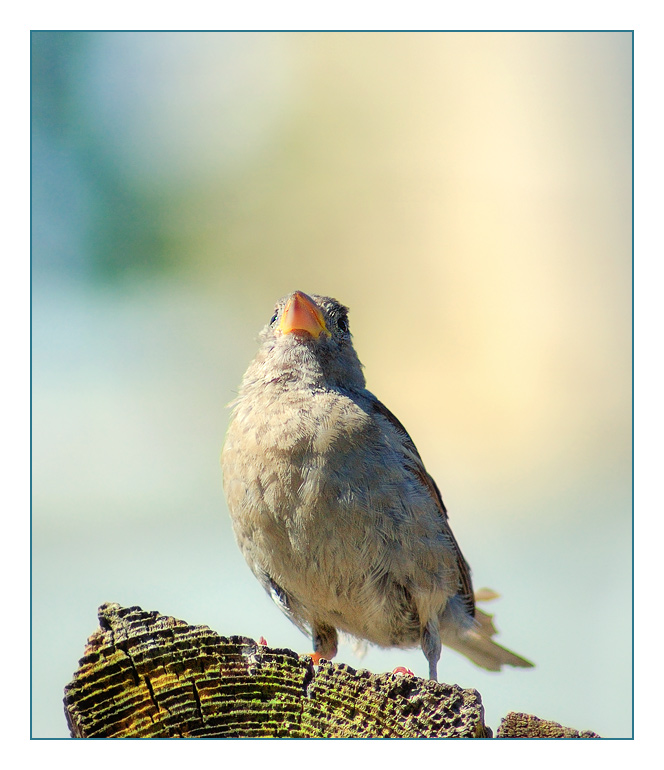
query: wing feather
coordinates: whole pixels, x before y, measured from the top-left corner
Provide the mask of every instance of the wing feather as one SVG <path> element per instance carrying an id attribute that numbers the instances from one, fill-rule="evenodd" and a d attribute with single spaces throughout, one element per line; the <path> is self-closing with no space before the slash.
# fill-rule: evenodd
<path id="1" fill-rule="evenodd" d="M 373 396 L 372 405 L 374 412 L 387 420 L 394 428 L 402 442 L 404 449 L 405 464 L 408 469 L 428 491 L 438 508 L 446 531 L 456 555 L 460 578 L 461 588 L 460 595 L 467 611 L 471 616 L 475 617 L 475 603 L 469 564 L 466 561 L 448 523 L 448 514 L 439 489 L 435 481 L 426 470 L 417 448 L 405 428 L 395 415 L 381 402 Z"/>

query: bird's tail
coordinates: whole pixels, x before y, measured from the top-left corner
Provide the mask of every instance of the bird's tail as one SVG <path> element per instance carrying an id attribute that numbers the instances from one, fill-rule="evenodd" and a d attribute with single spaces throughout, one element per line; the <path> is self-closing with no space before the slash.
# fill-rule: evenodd
<path id="1" fill-rule="evenodd" d="M 533 667 L 533 663 L 519 656 L 494 642 L 491 638 L 497 633 L 492 618 L 494 617 L 476 608 L 475 617 L 476 623 L 474 627 L 457 633 L 443 632 L 442 639 L 444 645 L 454 649 L 470 659 L 474 664 L 491 671 L 500 671 L 503 665 L 508 665 L 516 667 Z"/>

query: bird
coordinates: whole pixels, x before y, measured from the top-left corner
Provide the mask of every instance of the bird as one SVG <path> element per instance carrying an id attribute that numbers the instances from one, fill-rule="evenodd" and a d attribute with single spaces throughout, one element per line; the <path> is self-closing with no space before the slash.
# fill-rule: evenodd
<path id="1" fill-rule="evenodd" d="M 403 424 L 366 386 L 366 380 L 349 329 L 348 308 L 330 297 L 295 291 L 277 301 L 272 317 L 259 334 L 259 350 L 246 370 L 236 398 L 231 403 L 232 413 L 221 456 L 223 484 L 235 538 L 252 572 L 286 616 L 312 640 L 314 662 L 333 659 L 337 652 L 339 632 L 379 647 L 420 648 L 428 663 L 429 678 L 436 681 L 442 646 L 456 650 L 484 669 L 498 672 L 503 666 L 530 667 L 534 664 L 494 642 L 493 617 L 476 608 L 470 569 L 452 532 L 442 496 Z"/>

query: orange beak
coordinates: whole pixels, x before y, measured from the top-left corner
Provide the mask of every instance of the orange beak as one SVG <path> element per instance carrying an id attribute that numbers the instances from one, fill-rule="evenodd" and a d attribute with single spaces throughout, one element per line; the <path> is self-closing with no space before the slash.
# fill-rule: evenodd
<path id="1" fill-rule="evenodd" d="M 302 292 L 296 291 L 289 299 L 284 310 L 279 326 L 280 331 L 284 334 L 306 331 L 317 340 L 322 332 L 329 336 L 330 335 L 321 312 L 310 297 Z"/>

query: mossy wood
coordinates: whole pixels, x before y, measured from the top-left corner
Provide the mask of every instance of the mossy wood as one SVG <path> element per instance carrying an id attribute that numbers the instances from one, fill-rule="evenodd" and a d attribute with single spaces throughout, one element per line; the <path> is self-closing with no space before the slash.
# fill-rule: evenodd
<path id="1" fill-rule="evenodd" d="M 285 649 L 273 649 L 244 637 L 222 637 L 205 626 L 192 626 L 180 620 L 136 607 L 124 608 L 117 604 L 106 604 L 99 608 L 100 628 L 90 637 L 72 682 L 65 689 L 65 713 L 72 737 L 88 738 L 191 737 L 217 738 L 304 737 L 403 737 L 408 738 L 491 737 L 491 730 L 484 725 L 482 700 L 476 691 L 399 674 L 376 675 L 324 661 L 315 669 L 310 658 Z M 533 716 L 509 714 L 501 726 L 498 737 L 525 737 L 514 734 L 530 719 L 549 726 Z M 592 733 L 570 735 L 541 737 L 592 737 Z"/>

